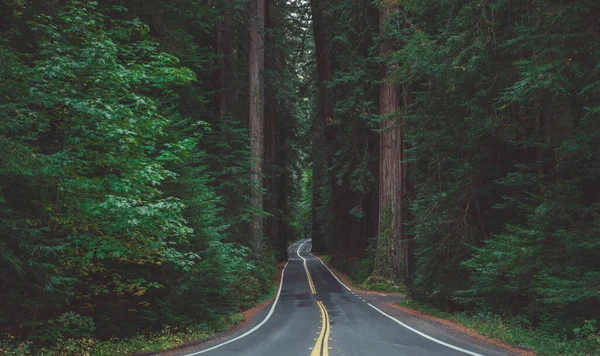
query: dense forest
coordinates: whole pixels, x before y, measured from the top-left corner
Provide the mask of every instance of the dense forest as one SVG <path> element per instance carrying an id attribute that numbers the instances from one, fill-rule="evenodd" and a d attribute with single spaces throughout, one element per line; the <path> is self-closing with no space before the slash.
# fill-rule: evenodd
<path id="1" fill-rule="evenodd" d="M 0 5 L 0 352 L 18 354 L 92 354 L 100 341 L 149 335 L 167 328 L 216 332 L 236 322 L 236 315 L 273 293 L 277 261 L 285 260 L 288 244 L 303 237 L 312 237 L 313 250 L 365 288 L 401 288 L 411 299 L 445 311 L 498 316 L 560 338 L 578 340 L 584 355 L 600 348 L 600 158 L 600 2 L 594 0 L 401 0 L 4 0 Z"/>

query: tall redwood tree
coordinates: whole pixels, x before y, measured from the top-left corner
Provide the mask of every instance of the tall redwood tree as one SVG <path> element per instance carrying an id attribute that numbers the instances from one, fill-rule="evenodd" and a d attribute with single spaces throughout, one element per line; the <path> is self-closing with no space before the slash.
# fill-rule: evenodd
<path id="1" fill-rule="evenodd" d="M 251 179 L 254 185 L 251 194 L 251 204 L 256 212 L 253 216 L 251 224 L 251 240 L 252 247 L 255 253 L 260 253 L 263 249 L 263 223 L 262 215 L 258 212 L 262 210 L 263 199 L 262 186 L 264 148 L 264 87 L 262 81 L 262 77 L 264 69 L 264 43 L 265 13 L 265 0 L 252 0 L 249 4 L 249 14 L 250 18 L 249 25 L 249 133 L 251 140 L 251 156 L 254 162 L 251 174 Z"/>
<path id="2" fill-rule="evenodd" d="M 380 33 L 383 39 L 380 45 L 380 52 L 384 59 L 381 69 L 381 77 L 379 107 L 381 118 L 380 126 L 381 132 L 380 138 L 379 183 L 379 230 L 378 251 L 375 272 L 381 277 L 393 279 L 397 274 L 406 278 L 407 246 L 403 241 L 403 219 L 405 212 L 404 202 L 406 173 L 402 162 L 404 158 L 403 141 L 403 133 L 401 121 L 397 114 L 397 110 L 400 104 L 400 85 L 391 82 L 387 57 L 393 48 L 393 42 L 385 38 L 386 28 L 395 7 L 388 6 L 380 10 L 379 23 Z"/>

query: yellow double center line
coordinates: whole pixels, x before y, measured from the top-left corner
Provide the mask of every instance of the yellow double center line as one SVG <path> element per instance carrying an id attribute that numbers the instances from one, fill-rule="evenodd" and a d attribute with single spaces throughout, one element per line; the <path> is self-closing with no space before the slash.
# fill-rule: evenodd
<path id="1" fill-rule="evenodd" d="M 312 350 L 311 356 L 328 356 L 328 352 L 329 348 L 328 344 L 330 332 L 330 325 L 329 316 L 325 306 L 322 301 L 317 301 L 317 304 L 320 310 L 321 314 L 321 319 L 322 323 L 321 330 L 314 346 Z M 297 252 L 298 256 L 302 258 L 304 267 L 307 277 L 310 289 L 312 294 L 317 294 L 316 289 L 307 265 L 306 259 L 299 255 L 300 247 Z"/>
<path id="2" fill-rule="evenodd" d="M 320 301 L 317 301 L 317 305 L 319 306 L 321 312 L 322 322 L 322 327 L 318 338 L 311 354 L 311 356 L 328 356 L 328 352 L 329 348 L 328 344 L 330 331 L 330 327 L 329 316 L 326 309 L 324 304 Z"/>

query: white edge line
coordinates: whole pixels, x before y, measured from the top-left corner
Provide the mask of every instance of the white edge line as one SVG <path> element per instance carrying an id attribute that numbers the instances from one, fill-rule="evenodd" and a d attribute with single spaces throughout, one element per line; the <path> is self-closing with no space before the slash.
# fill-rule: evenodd
<path id="1" fill-rule="evenodd" d="M 409 326 L 405 324 L 393 317 L 387 314 L 371 304 L 367 303 L 370 307 L 374 309 L 383 315 L 409 330 L 414 332 L 421 336 L 426 338 L 434 342 L 442 345 L 456 350 L 473 356 L 483 356 L 483 355 L 449 344 L 442 341 L 434 338 Z M 318 259 L 321 263 L 332 275 L 338 282 L 348 290 L 351 291 L 351 289 L 347 286 L 340 280 L 338 278 L 319 257 L 315 256 L 311 254 L 312 256 Z"/>
<path id="2" fill-rule="evenodd" d="M 340 280 L 328 267 L 319 257 L 315 256 L 311 253 L 310 252 L 311 256 L 312 256 L 318 259 L 321 263 L 332 275 L 339 283 L 349 291 L 351 291 L 351 289 Z"/>
<path id="3" fill-rule="evenodd" d="M 306 259 L 299 254 L 301 253 L 299 253 L 301 249 L 308 241 L 305 241 L 305 242 L 301 244 L 298 248 L 296 252 L 298 257 L 299 257 L 303 260 L 305 268 L 306 268 Z"/>
<path id="4" fill-rule="evenodd" d="M 192 356 L 201 354 L 218 348 L 238 340 L 243 338 L 253 333 L 254 332 L 267 322 L 274 312 L 276 306 L 281 293 L 285 270 L 289 262 L 289 260 L 284 267 L 282 271 L 281 279 L 278 291 L 274 301 L 268 314 L 263 321 L 262 321 L 257 325 L 253 328 L 245 333 L 235 338 L 214 346 L 207 349 L 196 352 L 183 355 L 184 356 Z"/>
<path id="5" fill-rule="evenodd" d="M 371 304 L 367 303 L 369 306 L 388 318 L 409 330 L 420 335 L 421 336 L 430 340 L 434 342 L 442 345 L 473 356 L 483 356 L 483 355 L 455 346 L 434 338 L 409 326 L 405 324 L 393 317 L 387 314 Z"/>

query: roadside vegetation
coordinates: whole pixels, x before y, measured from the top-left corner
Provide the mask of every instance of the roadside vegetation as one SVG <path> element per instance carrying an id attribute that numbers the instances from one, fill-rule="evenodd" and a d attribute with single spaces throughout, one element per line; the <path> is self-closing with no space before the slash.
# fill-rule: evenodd
<path id="1" fill-rule="evenodd" d="M 316 253 L 331 256 L 331 265 L 348 274 L 357 287 L 403 285 L 409 298 L 445 311 L 497 316 L 502 320 L 524 320 L 523 325 L 550 338 L 539 350 L 555 348 L 566 355 L 572 351 L 562 347 L 599 333 L 600 297 L 600 159 L 600 71 L 599 2 L 558 0 L 510 1 L 459 0 L 455 1 L 376 1 L 334 0 L 320 3 L 315 31 L 320 31 L 328 59 L 317 63 L 321 77 L 327 84 L 319 90 L 325 139 L 319 143 L 324 168 L 320 173 L 314 165 L 313 179 L 325 182 L 313 197 L 313 245 Z M 599 347 L 591 343 L 585 351 L 594 355 Z M 574 331 L 584 328 L 589 335 L 582 339 Z"/>
<path id="2" fill-rule="evenodd" d="M 572 324 L 565 324 L 563 320 L 557 319 L 544 320 L 540 325 L 535 326 L 526 318 L 521 316 L 499 315 L 492 312 L 474 311 L 465 310 L 461 311 L 444 311 L 426 303 L 413 299 L 410 296 L 400 302 L 399 305 L 434 317 L 451 321 L 473 330 L 485 337 L 498 340 L 506 344 L 525 351 L 531 351 L 540 356 L 562 356 L 566 355 L 581 356 L 600 355 L 600 333 L 598 333 L 598 318 L 585 319 L 581 325 Z M 374 263 L 373 259 L 368 258 L 340 261 L 336 264 L 331 264 L 331 255 L 321 255 L 320 258 L 326 263 L 347 275 L 354 287 L 362 290 L 389 293 L 410 293 L 409 287 L 392 280 L 376 280 L 372 275 Z"/>
<path id="3" fill-rule="evenodd" d="M 243 320 L 242 313 L 236 313 L 213 322 L 209 325 L 184 328 L 172 328 L 166 325 L 162 330 L 132 337 L 123 339 L 113 338 L 103 341 L 93 338 L 84 338 L 60 340 L 50 347 L 39 348 L 33 343 L 27 342 L 16 345 L 0 344 L 0 353 L 7 356 L 30 355 L 34 354 L 43 356 L 60 355 L 88 355 L 109 356 L 141 353 L 168 349 L 180 346 L 186 343 L 209 338 L 222 331 L 230 329 Z"/>
<path id="4" fill-rule="evenodd" d="M 534 328 L 526 318 L 510 316 L 503 317 L 493 313 L 453 312 L 445 312 L 433 307 L 411 299 L 405 299 L 399 305 L 430 315 L 455 322 L 473 330 L 484 336 L 495 339 L 526 351 L 531 351 L 540 356 L 557 356 L 570 355 L 575 356 L 600 355 L 600 335 L 596 334 L 597 326 L 597 319 L 585 320 L 582 325 L 572 328 L 558 319 L 546 320 L 538 326 Z"/>
<path id="5" fill-rule="evenodd" d="M 284 98 L 266 94 L 267 100 L 284 101 L 271 116 L 288 117 L 267 136 L 275 140 L 266 152 L 272 155 L 259 182 L 250 175 L 256 161 L 251 157 L 248 127 L 248 58 L 232 54 L 247 52 L 248 12 L 245 1 L 139 1 L 13 0 L 0 2 L 0 280 L 0 354 L 114 355 L 175 346 L 186 340 L 206 337 L 235 325 L 243 311 L 253 307 L 272 295 L 278 260 L 284 257 L 286 241 L 302 236 L 301 192 L 305 152 L 292 144 L 303 132 L 306 107 L 293 94 L 301 80 L 285 64 L 296 52 L 290 42 L 301 40 L 300 36 L 279 36 L 280 31 L 301 31 L 301 24 L 290 24 L 289 12 L 302 10 L 287 4 L 272 5 L 270 21 L 281 24 L 270 32 L 269 63 L 282 63 L 269 71 L 271 85 L 285 84 Z M 252 199 L 264 179 L 273 184 L 264 193 L 271 205 L 256 204 Z M 252 221 L 265 223 L 265 233 L 254 237 L 247 232 Z M 215 29 L 220 28 L 222 36 L 214 37 Z"/>
<path id="6" fill-rule="evenodd" d="M 347 275 L 349 280 L 355 288 L 367 291 L 373 291 L 385 293 L 407 293 L 407 288 L 398 282 L 390 279 L 386 279 L 373 275 L 374 262 L 374 258 L 357 258 L 345 260 L 334 261 L 333 263 L 330 255 L 320 255 L 319 257 L 326 263 L 337 270 Z"/>

